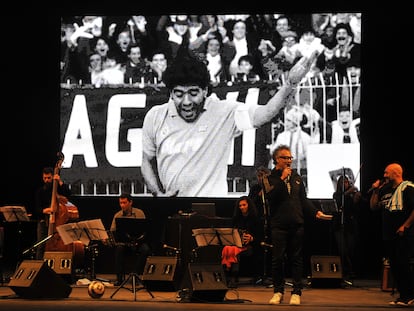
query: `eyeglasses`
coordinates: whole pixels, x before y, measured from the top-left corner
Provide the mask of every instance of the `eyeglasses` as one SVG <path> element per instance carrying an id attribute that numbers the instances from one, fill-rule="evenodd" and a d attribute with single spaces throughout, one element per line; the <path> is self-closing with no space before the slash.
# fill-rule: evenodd
<path id="1" fill-rule="evenodd" d="M 186 90 L 180 89 L 173 89 L 172 92 L 173 95 L 178 98 L 183 98 L 185 94 L 189 94 L 189 96 L 194 97 L 199 96 L 202 91 L 202 89 L 198 87 L 193 87 Z"/>
<path id="2" fill-rule="evenodd" d="M 291 156 L 279 156 L 279 158 L 286 160 L 291 160 L 294 158 Z"/>

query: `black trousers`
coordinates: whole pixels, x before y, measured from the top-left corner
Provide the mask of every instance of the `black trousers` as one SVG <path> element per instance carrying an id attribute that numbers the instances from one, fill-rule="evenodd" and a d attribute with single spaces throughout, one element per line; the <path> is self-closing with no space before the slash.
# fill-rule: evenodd
<path id="1" fill-rule="evenodd" d="M 285 257 L 289 262 L 291 269 L 293 287 L 292 294 L 296 294 L 301 295 L 303 287 L 302 276 L 303 278 L 303 250 L 304 228 L 303 226 L 298 226 L 296 227 L 287 229 L 275 227 L 272 228 L 272 242 L 273 246 L 272 251 L 272 277 L 274 289 L 274 292 L 284 293 L 285 279 Z"/>
<path id="2" fill-rule="evenodd" d="M 390 264 L 390 268 L 396 283 L 396 288 L 400 294 L 400 298 L 404 299 L 409 298 L 414 298 L 414 272 L 410 265 L 410 259 L 414 257 L 414 236 L 398 236 L 393 240 L 385 241 L 386 249 L 388 253 Z"/>
<path id="3" fill-rule="evenodd" d="M 137 245 L 119 244 L 115 246 L 115 268 L 118 280 L 118 281 L 123 280 L 124 276 L 126 272 L 131 273 L 129 272 L 134 272 L 138 274 L 142 274 L 144 270 L 147 257 L 151 254 L 150 247 L 145 243 L 141 243 L 143 244 Z M 126 271 L 126 256 L 133 256 L 133 271 Z"/>

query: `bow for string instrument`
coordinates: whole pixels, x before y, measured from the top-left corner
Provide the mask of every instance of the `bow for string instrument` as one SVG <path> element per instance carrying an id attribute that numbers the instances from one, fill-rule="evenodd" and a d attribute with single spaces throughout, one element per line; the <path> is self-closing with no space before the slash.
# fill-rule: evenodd
<path id="1" fill-rule="evenodd" d="M 54 178 L 54 176 L 59 175 L 62 163 L 63 163 L 64 157 L 63 153 L 59 152 L 57 161 L 54 169 L 54 173 L 52 186 L 51 205 L 50 204 L 51 211 L 49 215 L 48 234 L 51 238 L 46 242 L 45 251 L 63 251 L 72 252 L 74 262 L 78 264 L 83 261 L 84 251 L 84 247 L 82 242 L 78 241 L 65 245 L 61 237 L 55 229 L 59 226 L 69 222 L 69 221 L 78 219 L 79 215 L 78 208 L 70 202 L 64 197 L 58 195 L 58 180 Z"/>

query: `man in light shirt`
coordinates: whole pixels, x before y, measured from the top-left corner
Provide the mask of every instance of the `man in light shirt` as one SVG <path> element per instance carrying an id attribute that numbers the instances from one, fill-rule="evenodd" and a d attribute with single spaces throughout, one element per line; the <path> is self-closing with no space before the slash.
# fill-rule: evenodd
<path id="1" fill-rule="evenodd" d="M 213 94 L 209 94 L 209 86 L 210 76 L 205 64 L 189 56 L 183 56 L 175 60 L 167 69 L 164 75 L 164 81 L 170 92 L 170 99 L 166 104 L 153 106 L 145 116 L 143 126 L 143 159 L 141 170 L 147 186 L 154 196 L 209 197 L 222 197 L 228 195 L 227 176 L 227 164 L 233 139 L 241 134 L 244 130 L 258 128 L 271 120 L 285 105 L 294 88 L 309 70 L 309 65 L 315 55 L 309 58 L 303 58 L 291 69 L 287 82 L 269 101 L 266 105 L 249 105 L 233 100 L 220 100 Z"/>

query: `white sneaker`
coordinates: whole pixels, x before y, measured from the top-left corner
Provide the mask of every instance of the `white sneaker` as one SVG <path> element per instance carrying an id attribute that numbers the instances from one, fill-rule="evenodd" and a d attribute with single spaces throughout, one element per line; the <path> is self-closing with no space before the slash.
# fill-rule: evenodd
<path id="1" fill-rule="evenodd" d="M 296 294 L 292 294 L 291 296 L 290 303 L 292 305 L 300 305 L 300 295 Z"/>
<path id="2" fill-rule="evenodd" d="M 275 293 L 274 293 L 273 297 L 270 299 L 269 304 L 280 304 L 283 300 L 283 294 L 279 292 Z"/>

